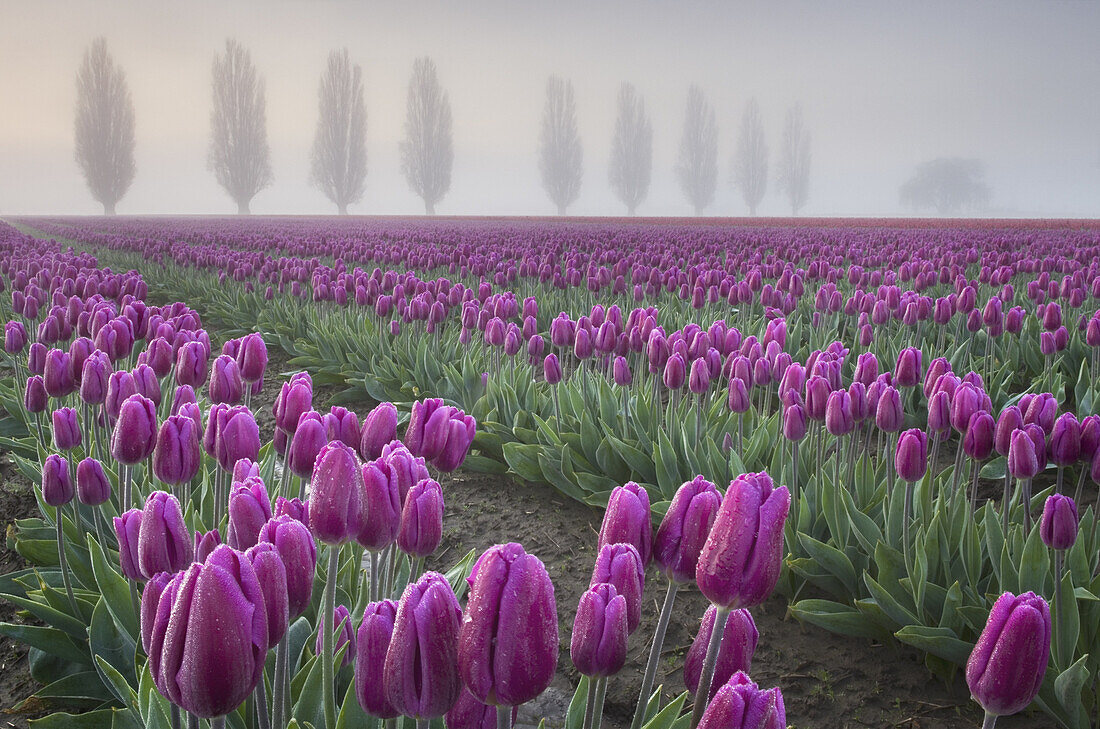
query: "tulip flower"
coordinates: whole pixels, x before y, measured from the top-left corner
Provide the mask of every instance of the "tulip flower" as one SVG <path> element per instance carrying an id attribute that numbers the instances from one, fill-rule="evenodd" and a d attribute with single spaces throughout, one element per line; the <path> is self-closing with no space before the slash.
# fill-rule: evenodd
<path id="1" fill-rule="evenodd" d="M 477 699 L 467 688 L 463 687 L 454 705 L 445 716 L 445 726 L 449 729 L 498 729 L 498 708 L 485 704 Z M 512 707 L 508 727 L 514 727 L 518 711 L 518 707 Z"/>
<path id="2" fill-rule="evenodd" d="M 618 594 L 624 597 L 627 603 L 628 629 L 631 634 L 635 631 L 640 623 L 642 597 L 644 589 L 644 566 L 636 549 L 630 544 L 604 544 L 600 549 L 595 563 L 589 587 L 603 582 L 607 582 L 614 585 Z"/>
<path id="3" fill-rule="evenodd" d="M 602 678 L 616 674 L 625 664 L 629 633 L 626 601 L 610 583 L 599 583 L 592 586 L 581 596 L 574 623 L 570 646 L 570 655 L 574 665 L 581 674 L 595 678 Z"/>
<path id="4" fill-rule="evenodd" d="M 232 405 L 240 403 L 244 393 L 245 384 L 236 360 L 229 356 L 223 354 L 215 359 L 210 375 L 208 392 L 210 401 L 214 403 L 226 403 Z"/>
<path id="5" fill-rule="evenodd" d="M 705 713 L 701 713 L 700 720 L 697 726 L 701 729 L 783 729 L 787 726 L 784 702 L 779 687 L 763 691 L 743 672 L 739 671 L 732 676 L 728 682 L 718 689 L 710 703 L 705 705 Z M 704 706 L 704 702 L 697 701 L 696 707 Z"/>
<path id="6" fill-rule="evenodd" d="M 409 490 L 417 483 L 431 477 L 423 458 L 415 456 L 399 441 L 394 441 L 384 447 L 382 456 L 379 460 L 385 462 L 389 469 L 389 477 L 392 482 L 396 482 L 401 504 L 405 501 Z"/>
<path id="7" fill-rule="evenodd" d="M 182 345 L 177 352 L 175 374 L 175 378 L 178 385 L 188 385 L 194 388 L 199 388 L 206 382 L 208 375 L 208 360 L 209 352 L 200 341 L 191 341 Z"/>
<path id="8" fill-rule="evenodd" d="M 262 527 L 258 536 L 258 542 L 270 542 L 277 548 L 286 569 L 287 577 L 288 607 L 290 619 L 295 619 L 303 614 L 310 604 L 317 560 L 317 549 L 312 535 L 304 523 L 286 514 L 275 516 Z"/>
<path id="9" fill-rule="evenodd" d="M 245 553 L 254 570 L 264 596 L 264 605 L 268 632 L 267 642 L 269 646 L 276 646 L 286 633 L 289 625 L 289 615 L 287 581 L 287 572 L 280 553 L 273 544 L 266 542 L 259 542 L 248 549 Z"/>
<path id="10" fill-rule="evenodd" d="M 82 441 L 81 429 L 76 410 L 70 407 L 63 407 L 52 411 L 52 426 L 53 442 L 56 449 L 63 451 L 69 451 L 81 445 Z"/>
<path id="11" fill-rule="evenodd" d="M 1013 432 L 1007 462 L 1007 467 L 1012 476 L 1022 482 L 1022 496 L 1024 504 L 1025 531 L 1029 532 L 1031 523 L 1030 504 L 1030 488 L 1031 480 L 1041 471 L 1034 441 L 1025 429 L 1019 429 Z M 1010 507 L 1006 501 L 1002 506 L 1006 510 Z"/>
<path id="12" fill-rule="evenodd" d="M 616 488 L 611 493 L 601 526 L 597 544 L 597 551 L 607 544 L 624 543 L 634 546 L 642 560 L 643 569 L 652 560 L 652 526 L 649 497 L 644 487 L 634 482 L 629 482 Z"/>
<path id="13" fill-rule="evenodd" d="M 261 529 L 272 517 L 271 504 L 263 481 L 257 477 L 250 477 L 242 483 L 234 483 L 229 497 L 228 512 L 229 516 L 227 538 L 227 544 L 237 550 L 244 551 L 257 543 Z"/>
<path id="14" fill-rule="evenodd" d="M 1062 645 L 1062 633 L 1064 629 L 1061 622 L 1062 586 L 1064 552 L 1072 547 L 1076 540 L 1079 525 L 1077 507 L 1073 499 L 1056 493 L 1049 496 L 1045 504 L 1040 523 L 1040 536 L 1044 544 L 1054 552 L 1055 606 L 1054 619 L 1055 637 L 1055 655 L 1059 664 L 1064 667 L 1065 652 L 1067 647 Z"/>
<path id="15" fill-rule="evenodd" d="M 148 497 L 142 511 L 138 541 L 138 566 L 143 579 L 149 579 L 160 572 L 178 572 L 191 563 L 194 557 L 193 536 L 186 526 L 178 500 L 174 496 L 162 491 L 154 491 Z"/>
<path id="16" fill-rule="evenodd" d="M 262 677 L 268 634 L 262 588 L 251 564 L 245 555 L 224 545 L 214 550 L 204 564 L 195 563 L 175 577 L 160 596 L 149 640 L 149 668 L 158 691 L 181 708 L 203 718 L 221 717 L 237 708 L 253 691 Z"/>
<path id="17" fill-rule="evenodd" d="M 334 616 L 329 628 L 334 643 L 333 648 L 334 654 L 346 645 L 347 649 L 341 660 L 341 668 L 349 666 L 356 655 L 355 630 L 351 623 L 350 611 L 345 605 L 336 605 L 334 612 Z M 324 640 L 323 630 L 318 630 L 315 643 L 315 655 L 322 655 Z"/>
<path id="18" fill-rule="evenodd" d="M 215 448 L 216 458 L 223 471 L 231 471 L 236 462 L 242 459 L 253 461 L 257 459 L 260 446 L 258 426 L 252 412 L 244 406 L 237 406 L 218 411 L 218 426 L 216 430 Z"/>
<path id="19" fill-rule="evenodd" d="M 383 719 L 395 718 L 400 714 L 390 703 L 386 696 L 383 682 L 377 679 L 377 668 L 383 665 L 391 642 L 397 611 L 397 602 L 389 599 L 369 603 L 365 608 L 363 617 L 356 634 L 355 644 L 355 692 L 361 708 L 369 715 Z"/>
<path id="20" fill-rule="evenodd" d="M 111 491 L 111 485 L 101 464 L 98 460 L 89 457 L 82 460 L 77 467 L 77 482 L 76 491 L 79 501 L 83 504 L 91 506 L 97 506 L 104 503 L 110 499 Z"/>
<path id="21" fill-rule="evenodd" d="M 44 501 L 51 506 L 56 507 L 54 518 L 56 529 L 56 537 L 60 567 L 66 592 L 74 613 L 79 614 L 72 589 L 66 555 L 62 507 L 72 501 L 75 491 L 71 478 L 67 459 L 57 454 L 50 454 L 43 463 L 41 487 Z"/>
<path id="22" fill-rule="evenodd" d="M 72 372 L 71 359 L 69 353 L 58 349 L 50 349 L 46 355 L 43 366 L 43 380 L 47 394 L 53 398 L 62 398 L 75 391 L 76 387 Z"/>
<path id="23" fill-rule="evenodd" d="M 143 511 L 138 509 L 131 509 L 118 517 L 114 517 L 113 522 L 119 548 L 120 568 L 124 576 L 131 581 L 139 581 L 145 579 L 139 567 L 139 556 L 138 547 Z"/>
<path id="24" fill-rule="evenodd" d="M 323 422 L 325 423 L 329 440 L 339 440 L 354 449 L 358 449 L 360 444 L 360 428 L 357 413 L 340 406 L 333 406 L 328 414 L 323 415 Z"/>
<path id="25" fill-rule="evenodd" d="M 263 380 L 265 370 L 268 363 L 268 352 L 262 335 L 257 332 L 253 332 L 244 337 L 237 355 L 237 360 L 242 377 L 246 383 L 255 383 Z"/>
<path id="26" fill-rule="evenodd" d="M 443 575 L 428 571 L 405 589 L 397 609 L 392 637 L 383 666 L 382 679 L 386 697 L 397 712 L 421 721 L 442 716 L 456 703 L 461 687 L 458 663 L 459 635 L 462 611 L 451 587 Z M 422 646 L 431 646 L 431 650 L 424 650 Z"/>
<path id="27" fill-rule="evenodd" d="M 398 547 L 404 552 L 412 557 L 423 559 L 432 553 L 437 549 L 442 538 L 442 528 L 444 505 L 442 489 L 439 483 L 432 479 L 423 479 L 409 490 L 401 512 L 396 539 Z"/>
<path id="28" fill-rule="evenodd" d="M 161 426 L 153 453 L 152 464 L 153 472 L 160 481 L 171 485 L 179 485 L 188 483 L 195 477 L 201 465 L 200 432 L 194 420 L 186 415 L 176 415 L 167 417 Z"/>
<path id="29" fill-rule="evenodd" d="M 719 688 L 726 684 L 738 670 L 749 674 L 759 635 L 754 620 L 747 609 L 732 610 L 726 623 L 709 693 L 705 700 L 697 694 L 701 670 L 717 613 L 717 608 L 711 604 L 706 610 L 695 638 L 684 659 L 683 678 L 688 691 L 697 695 L 697 701 L 709 702 Z"/>
<path id="30" fill-rule="evenodd" d="M 495 546 L 485 551 L 474 566 L 469 579 L 470 592 L 458 639 L 458 667 L 463 682 L 480 702 L 501 707 L 511 707 L 535 699 L 550 683 L 556 671 L 558 648 L 558 624 L 553 585 L 543 563 L 536 557 L 525 552 L 520 544 L 510 543 Z"/>
<path id="31" fill-rule="evenodd" d="M 319 415 L 312 410 L 302 414 L 290 440 L 286 463 L 291 472 L 303 480 L 302 487 L 302 496 L 304 497 L 305 482 L 312 478 L 318 454 L 329 441 L 325 427 Z"/>
<path id="32" fill-rule="evenodd" d="M 277 427 L 289 435 L 293 433 L 302 414 L 312 409 L 312 400 L 313 394 L 311 381 L 305 378 L 292 378 L 290 382 L 284 382 L 280 393 L 274 404 L 274 414 Z"/>
<path id="33" fill-rule="evenodd" d="M 111 372 L 111 363 L 106 354 L 96 350 L 84 361 L 81 372 L 79 393 L 82 401 L 90 405 L 95 405 L 104 403 L 107 397 Z"/>
<path id="34" fill-rule="evenodd" d="M 397 410 L 393 403 L 385 402 L 375 407 L 363 420 L 359 443 L 359 454 L 365 461 L 372 461 L 380 457 L 383 447 L 396 438 L 397 418 Z"/>
<path id="35" fill-rule="evenodd" d="M 414 403 L 405 439 L 406 445 L 412 453 L 423 457 L 441 471 L 451 472 L 461 465 L 475 436 L 476 424 L 474 418 L 453 407 L 444 405 L 440 399 L 430 399 Z"/>
<path id="36" fill-rule="evenodd" d="M 1047 667 L 1051 640 L 1051 618 L 1048 604 L 1040 596 L 1027 592 L 1017 596 L 1005 591 L 995 603 L 986 624 L 969 658 L 966 668 L 966 680 L 973 699 L 986 711 L 985 729 L 993 729 L 995 717 L 1019 712 L 1031 703 L 1037 695 Z"/>
<path id="37" fill-rule="evenodd" d="M 222 544 L 220 534 L 217 529 L 212 529 L 204 533 L 196 532 L 194 536 L 194 560 L 197 562 L 205 562 L 206 558 L 211 554 L 216 547 Z"/>

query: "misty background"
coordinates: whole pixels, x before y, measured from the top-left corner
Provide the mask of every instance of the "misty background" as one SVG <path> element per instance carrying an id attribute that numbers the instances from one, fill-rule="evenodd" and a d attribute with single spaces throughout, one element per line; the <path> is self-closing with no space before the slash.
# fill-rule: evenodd
<path id="1" fill-rule="evenodd" d="M 554 73 L 573 82 L 584 163 L 584 179 L 571 215 L 623 215 L 624 209 L 608 185 L 608 164 L 620 82 L 632 82 L 643 99 L 653 127 L 652 185 L 638 215 L 691 215 L 674 173 L 689 85 L 698 84 L 717 113 L 719 170 L 717 194 L 706 215 L 745 215 L 748 209 L 731 183 L 731 161 L 745 104 L 755 96 L 763 119 L 772 175 L 758 215 L 788 215 L 790 206 L 774 181 L 786 109 L 800 102 L 813 147 L 808 200 L 802 215 L 909 215 L 899 201 L 899 188 L 921 163 L 944 156 L 981 159 L 989 192 L 988 216 L 1100 217 L 1100 2 L 1093 0 L 869 2 L 543 2 L 224 2 L 48 1 L 0 6 L 0 214 L 99 214 L 103 209 L 89 194 L 74 158 L 75 75 L 87 48 L 99 34 L 126 75 L 136 114 L 136 178 L 118 207 L 119 214 L 229 214 L 237 208 L 207 168 L 211 105 L 211 63 L 231 36 L 248 49 L 265 85 L 273 183 L 251 201 L 255 214 L 334 214 L 335 206 L 309 182 L 310 151 L 318 116 L 318 83 L 330 51 L 346 46 L 363 73 L 367 122 L 367 190 L 352 214 L 422 214 L 423 204 L 401 175 L 399 161 L 407 88 L 415 57 L 430 55 L 451 101 L 454 129 L 454 169 L 450 190 L 437 207 L 438 214 L 551 215 L 556 209 L 540 184 L 537 143 L 547 78 Z"/>

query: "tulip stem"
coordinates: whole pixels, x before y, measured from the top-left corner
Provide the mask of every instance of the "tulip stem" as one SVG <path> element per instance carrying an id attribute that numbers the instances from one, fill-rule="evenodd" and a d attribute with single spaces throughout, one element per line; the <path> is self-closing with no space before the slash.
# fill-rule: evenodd
<path id="1" fill-rule="evenodd" d="M 599 678 L 590 678 L 587 689 L 585 713 L 582 724 L 582 729 L 592 729 L 593 716 L 596 693 L 596 684 Z"/>
<path id="2" fill-rule="evenodd" d="M 170 706 L 170 720 L 172 729 L 181 729 L 181 718 L 180 707 L 173 703 Z"/>
<path id="3" fill-rule="evenodd" d="M 602 724 L 604 702 L 605 698 L 608 679 L 607 677 L 600 677 L 596 682 L 596 692 L 593 711 L 592 729 L 600 729 Z"/>
<path id="4" fill-rule="evenodd" d="M 630 729 L 640 729 L 653 686 L 667 628 L 678 589 L 678 584 L 670 579 L 668 589 L 660 613 L 644 675 L 637 708 Z"/>
<path id="5" fill-rule="evenodd" d="M 188 711 L 187 720 L 187 729 L 199 729 L 199 718 L 194 714 Z"/>
<path id="6" fill-rule="evenodd" d="M 986 713 L 983 722 L 983 729 L 994 729 L 998 716 L 987 712 Z"/>
<path id="7" fill-rule="evenodd" d="M 496 725 L 497 729 L 511 729 L 511 720 L 512 706 L 497 706 L 497 721 Z"/>
<path id="8" fill-rule="evenodd" d="M 273 682 L 273 726 L 277 729 L 282 729 L 286 723 L 284 716 L 285 690 L 285 680 L 287 660 L 287 639 L 285 635 L 276 646 L 275 672 Z"/>
<path id="9" fill-rule="evenodd" d="M 210 729 L 225 729 L 226 718 L 224 715 L 219 717 L 215 717 L 210 719 Z"/>
<path id="10" fill-rule="evenodd" d="M 370 602 L 374 602 L 378 601 L 379 585 L 379 571 L 380 567 L 379 560 L 379 553 L 372 549 L 369 554 L 370 556 L 370 585 L 369 598 Z"/>
<path id="11" fill-rule="evenodd" d="M 270 729 L 270 724 L 269 705 L 267 700 L 264 676 L 261 671 L 261 675 L 255 691 L 255 709 L 257 721 L 259 729 Z"/>
<path id="12" fill-rule="evenodd" d="M 1031 522 L 1031 479 L 1025 477 L 1022 484 L 1022 500 L 1024 508 L 1024 529 L 1025 539 L 1030 534 Z"/>
<path id="13" fill-rule="evenodd" d="M 102 527 L 102 515 L 98 506 L 92 507 L 94 527 L 97 541 L 102 548 L 106 550 L 107 546 L 104 540 L 104 535 Z"/>
<path id="14" fill-rule="evenodd" d="M 1074 500 L 1075 503 L 1080 504 L 1081 500 L 1085 476 L 1089 469 L 1089 465 L 1087 463 L 1082 466 L 1076 486 Z"/>
<path id="15" fill-rule="evenodd" d="M 1003 536 L 1007 538 L 1009 523 L 1011 500 L 1011 475 L 1007 469 L 1007 464 L 1004 479 L 1004 483 L 1003 496 L 1001 504 L 1002 514 L 1002 518 Z"/>
<path id="16" fill-rule="evenodd" d="M 126 465 L 120 465 L 123 483 L 122 490 L 122 507 L 119 513 L 124 513 L 130 509 L 131 505 L 132 495 L 131 491 L 132 487 L 132 466 Z"/>
<path id="17" fill-rule="evenodd" d="M 902 538 L 903 542 L 903 556 L 907 574 L 912 575 L 912 565 L 910 557 L 910 519 L 912 510 L 912 506 L 914 486 L 912 482 L 906 481 L 904 497 L 902 526 L 903 532 Z"/>
<path id="18" fill-rule="evenodd" d="M 321 627 L 323 639 L 322 670 L 322 688 L 324 699 L 325 726 L 330 728 L 336 726 L 336 717 L 334 687 L 334 662 L 333 655 L 334 641 L 333 628 L 335 605 L 335 593 L 339 556 L 339 545 L 330 545 L 329 550 Z"/>
<path id="19" fill-rule="evenodd" d="M 713 678 L 721 642 L 730 612 L 730 608 L 725 606 L 716 606 L 715 620 L 708 643 L 707 652 L 702 667 L 696 693 L 690 725 L 690 729 L 697 727 L 707 706 L 710 696 L 710 688 Z"/>
<path id="20" fill-rule="evenodd" d="M 57 506 L 55 515 L 59 561 L 63 582 L 70 605 L 73 609 L 73 613 L 77 618 L 81 617 L 77 605 L 72 587 L 69 571 L 65 547 L 65 539 L 63 531 L 63 506 Z"/>
<path id="21" fill-rule="evenodd" d="M 1054 577 L 1055 581 L 1054 600 L 1054 655 L 1055 661 L 1060 671 L 1066 667 L 1063 659 L 1062 636 L 1064 629 L 1062 618 L 1062 592 L 1063 554 L 1062 550 L 1054 549 Z"/>

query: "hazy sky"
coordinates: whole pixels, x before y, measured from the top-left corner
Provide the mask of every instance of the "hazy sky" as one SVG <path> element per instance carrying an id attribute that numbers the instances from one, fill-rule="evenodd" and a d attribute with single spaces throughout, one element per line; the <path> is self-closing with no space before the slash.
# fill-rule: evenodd
<path id="1" fill-rule="evenodd" d="M 358 0 L 295 2 L 1 1 L 0 6 L 0 213 L 98 213 L 72 156 L 75 74 L 87 45 L 101 33 L 127 75 L 136 111 L 137 175 L 119 213 L 232 213 L 236 208 L 206 168 L 212 58 L 230 35 L 248 47 L 265 82 L 274 184 L 253 198 L 253 213 L 330 213 L 335 207 L 308 183 L 308 156 L 317 116 L 317 85 L 328 51 L 345 45 L 363 68 L 368 119 L 367 193 L 352 213 L 420 213 L 423 206 L 399 174 L 399 152 L 407 83 L 415 56 L 433 56 L 454 109 L 455 164 L 451 191 L 437 208 L 441 214 L 550 214 L 554 209 L 538 182 L 536 146 L 546 78 L 555 72 L 574 81 L 584 156 L 585 178 L 573 214 L 620 214 L 623 209 L 608 189 L 607 166 L 618 84 L 631 80 L 643 95 L 654 126 L 653 182 L 639 215 L 683 215 L 691 211 L 673 176 L 687 87 L 699 83 L 718 112 L 720 185 L 709 214 L 742 215 L 746 210 L 729 181 L 730 160 L 744 103 L 754 95 L 761 105 L 774 167 L 786 108 L 800 100 L 814 143 L 808 215 L 878 215 L 898 213 L 897 188 L 918 162 L 945 155 L 984 159 L 994 207 L 1003 215 L 1100 216 L 1100 0 L 878 1 L 552 2 L 373 2 Z M 772 181 L 759 213 L 786 214 L 788 207 Z"/>

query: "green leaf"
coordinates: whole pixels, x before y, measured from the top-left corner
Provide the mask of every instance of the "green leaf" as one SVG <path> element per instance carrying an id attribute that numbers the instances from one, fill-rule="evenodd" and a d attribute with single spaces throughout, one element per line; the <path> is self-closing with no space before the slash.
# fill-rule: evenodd
<path id="1" fill-rule="evenodd" d="M 889 635 L 884 629 L 868 618 L 866 614 L 847 605 L 823 599 L 804 599 L 790 606 L 790 612 L 798 619 L 839 634 L 866 638 L 882 639 Z"/>
<path id="2" fill-rule="evenodd" d="M 934 627 L 918 625 L 909 625 L 896 632 L 895 637 L 902 642 L 939 657 L 958 665 L 965 665 L 974 646 L 958 638 L 954 631 L 948 628 Z"/>
<path id="3" fill-rule="evenodd" d="M 94 672 L 101 684 L 107 686 L 114 697 L 127 697 L 122 702 L 136 704 L 138 700 L 138 695 L 114 666 L 107 662 L 102 656 L 97 655 L 93 657 L 96 662 L 98 671 Z M 103 677 L 107 679 L 107 684 L 103 684 Z"/>
<path id="4" fill-rule="evenodd" d="M 127 633 L 135 642 L 140 635 L 139 618 L 134 612 L 130 595 L 129 582 L 108 564 L 102 549 L 93 536 L 88 534 L 87 541 L 91 564 L 96 583 L 99 587 L 106 606 L 119 629 Z"/>
<path id="5" fill-rule="evenodd" d="M 590 684 L 590 679 L 586 676 L 582 676 L 579 682 L 573 697 L 570 702 L 566 715 L 564 729 L 581 729 L 585 716 L 586 706 Z"/>
<path id="6" fill-rule="evenodd" d="M 87 634 L 87 627 L 83 620 L 63 612 L 47 604 L 28 598 L 21 597 L 17 595 L 8 594 L 4 596 L 7 600 L 29 612 L 43 622 L 62 630 L 77 640 L 83 641 Z"/>
<path id="7" fill-rule="evenodd" d="M 66 676 L 38 690 L 31 699 L 26 699 L 18 706 L 16 710 L 23 708 L 34 699 L 49 701 L 53 700 L 64 706 L 71 707 L 77 704 L 86 703 L 91 704 L 86 708 L 95 708 L 113 700 L 113 696 L 103 684 L 98 673 L 94 671 L 84 671 Z"/>
<path id="8" fill-rule="evenodd" d="M 55 713 L 40 719 L 30 719 L 29 724 L 32 729 L 112 729 L 115 716 L 117 709 L 102 709 L 81 714 Z"/>
<path id="9" fill-rule="evenodd" d="M 352 681 L 340 706 L 335 729 L 381 729 L 381 720 L 368 714 L 361 709 L 355 690 L 355 682 Z"/>
<path id="10" fill-rule="evenodd" d="M 1069 715 L 1074 716 L 1082 710 L 1081 695 L 1084 686 L 1090 675 L 1087 665 L 1089 656 L 1087 654 L 1082 656 L 1068 668 L 1057 676 L 1054 683 L 1055 696 Z"/>
<path id="11" fill-rule="evenodd" d="M 799 533 L 799 540 L 812 558 L 822 567 L 842 582 L 845 587 L 849 592 L 854 594 L 856 590 L 856 571 L 850 560 L 844 553 L 832 546 L 819 541 L 805 534 Z"/>
<path id="12" fill-rule="evenodd" d="M 102 663 L 105 662 L 112 667 L 128 688 L 132 689 L 137 687 L 138 683 L 134 665 L 136 649 L 135 641 L 131 640 L 125 633 L 119 630 L 106 607 L 104 599 L 100 599 L 96 606 L 89 629 L 89 640 L 91 652 L 96 658 L 96 668 L 103 674 L 105 684 L 112 688 L 121 703 L 127 704 L 134 698 L 127 692 L 115 686 L 116 677 L 103 672 Z"/>
<path id="13" fill-rule="evenodd" d="M 649 721 L 643 725 L 643 729 L 672 729 L 676 723 L 681 717 L 680 715 L 688 696 L 688 692 L 684 692 L 672 701 Z"/>
<path id="14" fill-rule="evenodd" d="M 1022 555 L 1019 560 L 1019 591 L 1033 591 L 1037 594 L 1048 594 L 1045 589 L 1046 579 L 1050 570 L 1050 561 L 1046 546 L 1042 542 L 1040 535 L 1040 530 L 1036 524 L 1031 531 L 1025 543 Z"/>
<path id="15" fill-rule="evenodd" d="M 87 650 L 87 646 L 77 646 L 67 634 L 55 628 L 5 623 L 0 623 L 0 635 L 4 635 L 58 657 L 64 660 L 91 667 L 91 657 Z"/>

